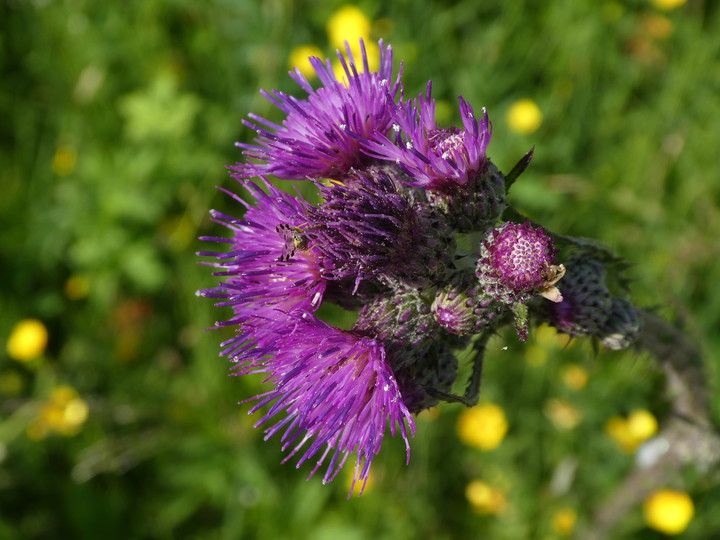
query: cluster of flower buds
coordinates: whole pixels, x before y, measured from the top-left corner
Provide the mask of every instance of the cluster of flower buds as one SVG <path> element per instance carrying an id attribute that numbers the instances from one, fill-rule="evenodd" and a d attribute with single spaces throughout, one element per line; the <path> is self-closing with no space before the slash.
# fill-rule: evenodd
<path id="1" fill-rule="evenodd" d="M 392 49 L 380 42 L 379 70 L 370 71 L 364 47 L 358 63 L 347 46 L 345 55 L 338 53 L 343 72 L 338 78 L 329 60 L 311 59 L 321 85 L 315 89 L 298 70 L 290 74 L 308 95 L 304 100 L 276 91 L 263 94 L 286 115 L 280 125 L 252 114 L 246 124 L 258 134 L 254 144 L 239 144 L 247 160 L 232 167 L 234 177 L 247 189 L 248 201 L 231 194 L 246 210 L 240 219 L 213 211 L 212 219 L 231 230 L 231 237 L 204 237 L 227 246 L 227 250 L 201 252 L 223 280 L 216 287 L 198 292 L 233 310 L 231 318 L 216 325 L 234 328 L 234 334 L 222 344 L 222 354 L 231 360 L 234 374 L 264 373 L 271 389 L 255 398 L 251 413 L 263 408 L 267 437 L 279 434 L 284 448 L 301 463 L 311 459 L 325 470 L 323 481 L 331 481 L 351 454 L 355 456 L 355 479 L 364 483 L 387 428 L 402 435 L 409 453 L 409 438 L 415 431 L 412 414 L 452 396 L 458 365 L 455 352 L 474 343 L 479 350 L 501 325 L 513 322 L 521 339 L 528 338 L 528 302 L 542 302 L 570 309 L 562 328 L 575 334 L 603 329 L 605 339 L 625 343 L 618 335 L 627 335 L 624 306 L 608 300 L 600 306 L 609 313 L 600 322 L 584 303 L 585 294 L 555 287 L 564 274 L 551 236 L 540 226 L 503 220 L 507 189 L 515 178 L 501 174 L 485 155 L 492 129 L 484 108 L 479 116 L 462 97 L 458 98 L 462 127 L 438 128 L 430 85 L 416 99 L 405 99 L 400 72 L 393 74 Z M 317 309 L 329 302 L 357 312 L 357 321 L 349 331 L 336 328 L 317 317 Z M 269 183 L 268 176 L 314 183 L 321 197 L 316 206 Z M 581 290 L 592 278 L 573 276 L 570 282 Z"/>

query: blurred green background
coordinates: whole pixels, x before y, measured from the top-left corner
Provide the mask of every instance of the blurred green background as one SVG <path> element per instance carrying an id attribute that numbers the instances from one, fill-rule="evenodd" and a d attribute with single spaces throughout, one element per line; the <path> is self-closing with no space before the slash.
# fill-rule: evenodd
<path id="1" fill-rule="evenodd" d="M 0 539 L 77 538 L 547 539 L 573 536 L 633 467 L 633 453 L 668 409 L 662 378 L 647 358 L 628 352 L 595 354 L 587 342 L 568 343 L 544 329 L 523 345 L 511 332 L 490 342 L 478 421 L 498 420 L 484 444 L 467 440 L 463 426 L 474 421 L 459 405 L 444 405 L 418 418 L 410 465 L 405 467 L 402 442 L 388 436 L 365 495 L 347 500 L 347 475 L 326 486 L 282 459 L 278 440 L 265 441 L 239 402 L 261 391 L 260 380 L 227 377 L 227 361 L 217 357 L 223 333 L 204 329 L 229 315 L 193 293 L 216 283 L 193 253 L 207 247 L 195 239 L 201 234 L 225 234 L 208 221 L 207 210 L 241 211 L 213 187 L 236 188 L 224 166 L 242 159 L 233 142 L 253 139 L 240 120 L 250 112 L 280 120 L 258 88 L 303 94 L 287 75 L 292 52 L 311 44 L 327 57 L 335 48 L 332 37 L 344 23 L 370 38 L 388 40 L 403 63 L 406 97 L 421 92 L 430 78 L 444 122 L 457 122 L 456 95 L 487 108 L 495 130 L 488 155 L 505 172 L 534 144 L 536 158 L 510 194 L 516 207 L 557 233 L 598 238 L 633 263 L 634 301 L 680 323 L 708 356 L 711 382 L 717 381 L 720 317 L 720 180 L 716 169 L 720 144 L 720 10 L 717 1 L 433 1 L 359 2 L 360 17 L 333 1 L 154 0 L 119 2 L 4 0 L 0 4 L 0 344 Z M 690 494 L 695 510 L 683 538 L 704 539 L 720 536 L 720 491 L 717 474 L 687 469 L 667 487 Z M 640 506 L 619 521 L 616 538 L 663 538 L 645 522 Z"/>

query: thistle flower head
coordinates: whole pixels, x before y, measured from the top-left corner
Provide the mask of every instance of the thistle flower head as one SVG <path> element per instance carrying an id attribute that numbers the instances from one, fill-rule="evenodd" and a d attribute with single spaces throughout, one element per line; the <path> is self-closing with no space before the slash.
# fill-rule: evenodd
<path id="1" fill-rule="evenodd" d="M 393 161 L 410 177 L 409 184 L 436 190 L 446 186 L 464 186 L 481 171 L 485 163 L 486 150 L 489 143 L 491 130 L 487 112 L 483 109 L 482 118 L 478 121 L 472 107 L 460 96 L 460 112 L 464 129 L 455 127 L 439 128 L 435 120 L 435 101 L 431 96 L 431 83 L 428 84 L 425 96 L 421 94 L 415 100 L 399 105 L 395 110 L 393 129 L 395 133 L 394 141 L 379 132 L 374 139 L 363 143 L 365 151 L 371 156 L 383 160 Z"/>
<path id="2" fill-rule="evenodd" d="M 289 257 L 285 227 L 293 228 L 306 223 L 309 206 L 304 200 L 281 191 L 264 180 L 265 192 L 256 184 L 249 182 L 243 184 L 255 200 L 255 205 L 248 204 L 235 194 L 230 195 L 247 208 L 243 219 L 237 219 L 212 210 L 213 220 L 227 227 L 232 233 L 231 238 L 205 237 L 200 239 L 228 245 L 228 251 L 202 251 L 198 255 L 216 258 L 203 264 L 216 268 L 214 275 L 224 279 L 217 287 L 199 291 L 198 295 L 219 299 L 217 306 L 231 306 L 235 315 L 228 321 L 217 325 L 244 325 L 238 340 L 242 340 L 254 325 L 281 325 L 289 312 L 296 310 L 313 312 L 320 306 L 326 286 L 322 274 L 323 270 L 316 254 L 309 246 L 303 251 L 296 251 Z M 235 340 L 227 344 L 232 347 Z"/>
<path id="3" fill-rule="evenodd" d="M 481 255 L 478 261 L 476 273 L 487 293 L 495 296 L 497 300 L 509 304 L 526 299 L 535 291 L 555 301 L 562 299 L 553 286 L 562 276 L 564 269 L 562 265 L 556 266 L 556 254 L 553 241 L 541 227 L 533 228 L 529 222 L 518 224 L 508 222 L 494 229 L 488 233 L 481 247 Z"/>
<path id="4" fill-rule="evenodd" d="M 263 374 L 269 389 L 253 398 L 251 412 L 264 411 L 256 426 L 264 425 L 266 439 L 277 434 L 288 459 L 315 462 L 310 475 L 323 468 L 323 482 L 331 482 L 349 458 L 355 465 L 354 482 L 366 483 L 373 458 L 379 451 L 386 431 L 401 433 L 409 458 L 409 436 L 415 433 L 411 414 L 436 404 L 438 400 L 472 402 L 479 392 L 484 348 L 491 333 L 513 319 L 520 339 L 527 339 L 531 299 L 538 294 L 553 301 L 551 308 L 534 310 L 568 333 L 592 333 L 613 349 L 628 345 L 640 329 L 640 315 L 627 301 L 611 297 L 604 285 L 604 267 L 579 259 L 575 275 L 563 285 L 564 299 L 555 284 L 563 275 L 550 234 L 540 227 L 503 221 L 507 190 L 531 160 L 532 150 L 505 176 L 485 157 L 492 130 L 484 108 L 479 119 L 464 98 L 459 97 L 462 127 L 437 126 L 431 87 L 415 99 L 405 102 L 399 74 L 393 76 L 392 49 L 380 42 L 380 66 L 372 72 L 363 42 L 357 63 L 347 42 L 345 55 L 337 53 L 344 73 L 336 77 L 331 61 L 309 60 L 320 82 L 315 89 L 298 69 L 290 75 L 308 95 L 302 100 L 275 90 L 262 94 L 286 116 L 279 124 L 251 114 L 245 124 L 258 133 L 253 144 L 237 144 L 250 161 L 233 166 L 234 175 L 249 192 L 251 203 L 232 195 L 245 209 L 241 219 L 212 210 L 213 220 L 231 230 L 229 238 L 203 237 L 207 240 L 226 245 L 226 249 L 200 252 L 221 282 L 215 287 L 197 292 L 232 310 L 229 319 L 215 325 L 235 329 L 235 334 L 221 344 L 221 354 L 232 362 L 234 375 Z M 263 175 L 311 181 L 320 193 L 316 206 L 272 186 Z M 332 327 L 315 316 L 323 301 L 357 312 L 357 321 L 350 332 Z M 473 344 L 475 351 L 469 383 L 463 396 L 452 395 L 459 359 L 453 352 Z M 478 233 L 483 237 L 475 267 L 466 252 L 463 233 Z"/>
<path id="5" fill-rule="evenodd" d="M 315 90 L 298 69 L 290 74 L 308 95 L 307 99 L 301 100 L 276 90 L 261 93 L 286 115 L 280 125 L 253 114 L 244 123 L 257 133 L 256 144 L 237 143 L 246 157 L 262 161 L 257 164 L 238 164 L 233 167 L 239 177 L 251 177 L 259 174 L 274 175 L 281 178 L 303 180 L 310 178 L 341 178 L 352 166 L 358 166 L 363 161 L 359 140 L 373 137 L 375 133 L 386 133 L 391 125 L 395 101 L 402 92 L 399 72 L 393 81 L 392 48 L 380 42 L 380 66 L 377 72 L 370 71 L 365 47 L 361 40 L 361 66 L 357 65 L 349 47 L 346 43 L 346 57 L 337 51 L 347 81 L 340 81 L 336 77 L 329 59 L 324 63 L 318 58 L 309 59 L 322 85 Z"/>
<path id="6" fill-rule="evenodd" d="M 298 466 L 315 457 L 317 461 L 309 476 L 326 464 L 323 482 L 329 482 L 336 476 L 350 454 L 356 454 L 354 480 L 363 482 L 367 480 L 372 460 L 379 451 L 388 425 L 393 436 L 398 430 L 405 441 L 408 460 L 409 456 L 408 434 L 414 434 L 413 420 L 401 397 L 394 375 L 387 363 L 383 346 L 379 341 L 336 329 L 306 314 L 297 317 L 294 324 L 283 331 L 267 330 L 269 336 L 263 341 L 267 346 L 246 351 L 235 359 L 235 374 L 266 373 L 274 388 L 247 401 L 256 401 L 250 414 L 268 405 L 267 411 L 255 426 L 268 423 L 284 412 L 285 416 L 265 430 L 266 440 L 279 432 L 283 451 L 291 449 L 284 462 L 299 454 Z"/>
<path id="7" fill-rule="evenodd" d="M 443 263 L 451 264 L 452 243 L 435 241 L 439 225 L 420 209 L 394 173 L 378 167 L 370 167 L 363 170 L 354 170 L 342 181 L 318 186 L 324 203 L 310 212 L 311 218 L 307 234 L 325 261 L 327 268 L 324 276 L 328 279 L 353 279 L 357 285 L 363 280 L 375 277 L 381 279 L 401 276 L 408 282 L 421 282 L 433 273 L 442 271 Z"/>

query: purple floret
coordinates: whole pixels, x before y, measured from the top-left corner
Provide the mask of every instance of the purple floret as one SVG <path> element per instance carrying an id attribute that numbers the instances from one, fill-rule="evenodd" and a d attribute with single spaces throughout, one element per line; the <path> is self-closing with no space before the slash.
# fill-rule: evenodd
<path id="1" fill-rule="evenodd" d="M 347 81 L 339 81 L 336 77 L 329 59 L 324 63 L 314 56 L 310 61 L 322 85 L 319 89 L 314 89 L 298 69 L 290 73 L 293 78 L 308 94 L 307 99 L 299 99 L 276 90 L 261 93 L 287 116 L 280 125 L 253 114 L 244 123 L 257 133 L 256 144 L 237 143 L 247 158 L 259 160 L 263 163 L 236 164 L 233 168 L 239 177 L 248 178 L 259 174 L 272 175 L 286 179 L 306 180 L 310 177 L 340 179 L 351 167 L 360 165 L 364 158 L 360 150 L 360 140 L 373 137 L 376 132 L 385 133 L 390 129 L 395 101 L 403 93 L 399 73 L 393 81 L 392 48 L 380 42 L 380 66 L 377 72 L 370 71 L 364 44 L 361 40 L 362 64 L 360 72 L 347 43 L 346 48 L 347 60 L 338 50 L 338 55 Z"/>
<path id="2" fill-rule="evenodd" d="M 411 178 L 409 184 L 430 189 L 438 189 L 453 186 L 463 186 L 480 173 L 485 165 L 486 151 L 491 135 L 491 128 L 485 108 L 479 122 L 471 106 L 460 96 L 460 112 L 464 129 L 454 128 L 438 128 L 435 119 L 435 100 L 431 98 L 431 85 L 429 81 L 425 96 L 421 95 L 411 102 L 399 105 L 396 109 L 393 127 L 395 134 L 393 141 L 382 133 L 376 134 L 375 139 L 364 142 L 364 149 L 371 157 L 394 162 Z"/>
<path id="3" fill-rule="evenodd" d="M 299 315 L 292 326 L 281 332 L 270 330 L 264 342 L 272 344 L 273 354 L 269 356 L 266 348 L 251 349 L 236 359 L 235 374 L 268 373 L 267 381 L 275 384 L 273 389 L 247 401 L 257 401 L 250 414 L 268 405 L 268 410 L 255 427 L 275 420 L 265 431 L 265 440 L 281 432 L 282 450 L 292 449 L 284 462 L 299 454 L 297 467 L 314 458 L 318 460 L 309 475 L 311 476 L 322 466 L 326 466 L 323 483 L 332 481 L 352 453 L 356 455 L 354 481 L 361 481 L 365 486 L 373 457 L 378 454 L 388 425 L 392 435 L 399 431 L 405 442 L 408 461 L 410 450 L 408 436 L 414 434 L 414 422 L 401 397 L 395 377 L 386 360 L 382 342 L 337 329 L 309 315 Z M 285 416 L 277 421 L 277 415 L 285 412 Z"/>
<path id="4" fill-rule="evenodd" d="M 217 260 L 203 263 L 219 269 L 212 274 L 225 279 L 217 287 L 200 291 L 197 295 L 220 299 L 216 306 L 231 306 L 235 315 L 231 319 L 218 325 L 241 325 L 239 336 L 224 345 L 231 348 L 249 338 L 257 337 L 252 330 L 255 326 L 283 326 L 290 311 L 299 310 L 313 312 L 320 306 L 327 283 L 321 276 L 323 270 L 315 252 L 308 245 L 305 251 L 297 251 L 287 261 L 288 243 L 284 227 L 299 227 L 306 223 L 310 205 L 302 199 L 281 191 L 265 180 L 266 192 L 253 182 L 244 182 L 245 187 L 256 201 L 253 207 L 236 195 L 230 194 L 247 209 L 242 220 L 212 210 L 213 220 L 232 230 L 232 238 L 204 237 L 200 239 L 228 244 L 228 250 L 219 252 L 208 251 L 197 254 L 213 257 Z"/>
<path id="5" fill-rule="evenodd" d="M 378 168 L 370 168 L 363 171 L 352 171 L 343 183 L 332 182 L 326 185 L 320 185 L 320 194 L 324 201 L 323 206 L 310 210 L 312 221 L 307 233 L 331 268 L 325 274 L 330 279 L 352 279 L 357 287 L 361 281 L 382 274 L 392 274 L 411 265 L 424 232 L 420 228 L 416 210 L 407 195 L 398 190 L 402 186 L 396 177 Z"/>

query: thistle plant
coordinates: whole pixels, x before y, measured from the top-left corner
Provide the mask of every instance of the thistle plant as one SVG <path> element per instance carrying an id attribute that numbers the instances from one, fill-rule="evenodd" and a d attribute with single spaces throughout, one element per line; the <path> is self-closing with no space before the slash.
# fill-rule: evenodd
<path id="1" fill-rule="evenodd" d="M 545 321 L 570 336 L 588 336 L 614 350 L 631 346 L 641 334 L 644 314 L 627 299 L 626 265 L 607 250 L 587 240 L 558 235 L 521 217 L 508 202 L 507 192 L 532 160 L 532 149 L 506 174 L 501 173 L 486 154 L 492 131 L 488 111 L 476 109 L 459 97 L 460 126 L 438 127 L 430 82 L 422 95 L 406 100 L 401 66 L 395 71 L 392 48 L 381 41 L 379 70 L 371 72 L 363 44 L 361 58 L 337 52 L 343 72 L 336 76 L 329 60 L 311 59 L 320 84 L 315 89 L 299 70 L 290 73 L 307 97 L 294 97 L 275 90 L 262 94 L 286 115 L 280 125 L 252 114 L 244 123 L 258 134 L 253 143 L 239 143 L 245 159 L 229 169 L 245 191 L 244 197 L 228 192 L 245 212 L 235 217 L 212 211 L 211 218 L 231 231 L 227 237 L 203 237 L 226 248 L 201 252 L 220 280 L 217 286 L 197 293 L 214 299 L 232 315 L 216 326 L 231 327 L 235 333 L 223 343 L 221 355 L 229 360 L 233 375 L 264 374 L 269 390 L 250 399 L 250 412 L 260 411 L 266 438 L 278 435 L 288 459 L 314 462 L 310 475 L 322 468 L 323 482 L 331 481 L 350 457 L 356 481 L 364 484 L 387 431 L 404 439 L 409 461 L 415 414 L 442 401 L 477 404 L 487 340 L 507 325 L 515 328 L 518 340 L 527 340 L 530 326 Z M 350 330 L 339 329 L 318 318 L 317 311 L 326 302 L 357 312 L 357 320 Z M 313 184 L 322 202 L 313 206 L 299 195 L 282 191 L 270 182 L 270 176 Z M 456 381 L 460 350 L 472 349 L 470 380 Z M 456 383 L 467 387 L 462 394 L 452 393 Z"/>

